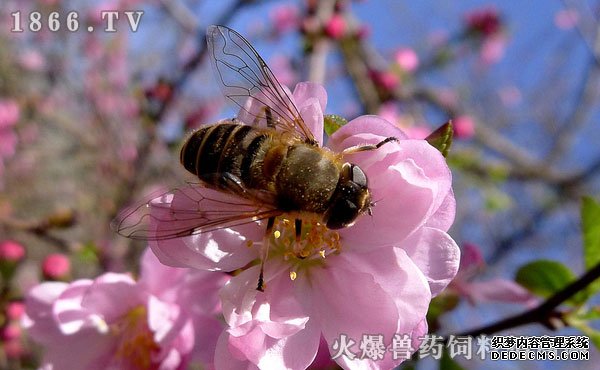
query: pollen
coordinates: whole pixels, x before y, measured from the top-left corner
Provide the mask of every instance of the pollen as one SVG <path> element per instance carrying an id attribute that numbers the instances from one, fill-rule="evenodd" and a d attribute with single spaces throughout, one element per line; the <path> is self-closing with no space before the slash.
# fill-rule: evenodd
<path id="1" fill-rule="evenodd" d="M 114 336 L 118 337 L 118 343 L 117 348 L 114 354 L 116 361 L 121 368 L 132 369 L 147 369 L 151 368 L 153 358 L 159 350 L 159 346 L 154 341 L 154 336 L 148 326 L 147 311 L 146 306 L 137 306 L 124 315 L 119 321 L 111 326 L 111 331 Z"/>
<path id="2" fill-rule="evenodd" d="M 309 263 L 309 261 L 322 261 L 331 253 L 339 253 L 341 249 L 341 243 L 339 234 L 335 231 L 328 228 L 315 219 L 302 218 L 302 229 L 298 238 L 296 234 L 295 223 L 287 219 L 278 220 L 275 224 L 271 239 L 271 246 L 273 255 L 281 255 L 285 261 L 295 264 L 299 263 L 304 264 Z"/>
<path id="3" fill-rule="evenodd" d="M 297 273 L 294 271 L 290 271 L 290 278 L 293 282 L 297 277 Z"/>

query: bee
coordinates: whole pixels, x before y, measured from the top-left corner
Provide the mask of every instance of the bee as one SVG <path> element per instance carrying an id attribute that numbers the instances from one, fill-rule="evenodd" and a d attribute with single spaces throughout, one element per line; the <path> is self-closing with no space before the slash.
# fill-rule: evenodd
<path id="1" fill-rule="evenodd" d="M 375 145 L 361 145 L 348 148 L 339 153 L 320 146 L 314 135 L 305 123 L 289 94 L 277 80 L 265 62 L 245 38 L 230 28 L 218 25 L 209 27 L 207 31 L 208 53 L 226 96 L 241 108 L 238 118 L 223 120 L 200 128 L 191 134 L 183 144 L 180 154 L 180 161 L 184 168 L 199 179 L 200 183 L 174 190 L 194 202 L 195 209 L 181 208 L 174 201 L 162 215 L 154 215 L 142 209 L 149 209 L 150 201 L 132 210 L 123 211 L 115 220 L 113 226 L 119 234 L 133 239 L 158 240 L 182 237 L 226 228 L 260 220 L 267 220 L 265 240 L 271 235 L 276 217 L 284 216 L 295 219 L 296 241 L 301 237 L 303 216 L 315 217 L 329 229 L 339 229 L 351 226 L 361 214 L 370 213 L 374 204 L 369 190 L 367 174 L 357 165 L 343 160 L 345 155 L 376 149 L 397 138 L 390 137 Z M 261 261 L 261 269 L 257 289 L 263 291 L 263 267 L 266 256 L 266 250 Z M 151 226 L 144 225 L 144 218 L 149 218 Z M 226 197 L 214 197 L 215 191 Z"/>

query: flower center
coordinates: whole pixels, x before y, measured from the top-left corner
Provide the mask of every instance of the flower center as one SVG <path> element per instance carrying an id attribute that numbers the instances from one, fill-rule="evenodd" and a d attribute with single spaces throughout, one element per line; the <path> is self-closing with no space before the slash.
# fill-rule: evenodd
<path id="1" fill-rule="evenodd" d="M 115 356 L 118 364 L 120 368 L 132 370 L 150 369 L 159 368 L 152 365 L 152 353 L 159 351 L 159 346 L 154 342 L 153 335 L 148 326 L 147 321 L 147 310 L 145 306 L 141 305 L 131 310 L 121 318 L 118 322 L 111 326 L 111 332 L 119 339 Z"/>
<path id="2" fill-rule="evenodd" d="M 333 253 L 338 254 L 341 252 L 341 245 L 339 233 L 329 229 L 315 219 L 305 218 L 302 222 L 301 232 L 298 238 L 296 235 L 296 227 L 293 221 L 285 219 L 277 219 L 270 238 L 270 247 L 269 256 L 281 257 L 292 265 L 290 272 L 290 278 L 294 281 L 300 269 L 323 264 L 327 256 Z"/>

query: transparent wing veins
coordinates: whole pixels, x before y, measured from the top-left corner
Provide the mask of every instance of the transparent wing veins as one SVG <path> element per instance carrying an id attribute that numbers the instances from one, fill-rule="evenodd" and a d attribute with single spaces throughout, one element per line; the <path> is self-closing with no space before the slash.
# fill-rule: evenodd
<path id="1" fill-rule="evenodd" d="M 267 118 L 265 112 L 252 112 L 247 109 L 248 98 L 252 98 L 263 106 L 270 108 L 274 117 L 274 123 L 277 128 L 287 131 L 304 140 L 314 141 L 314 136 L 302 119 L 297 108 L 286 91 L 277 80 L 265 62 L 245 38 L 235 31 L 224 26 L 210 26 L 207 32 L 207 41 L 212 63 L 224 90 L 224 95 L 249 114 L 259 120 Z M 237 78 L 237 83 L 229 82 L 226 77 Z M 243 122 L 247 124 L 253 124 L 253 122 Z"/>
<path id="2" fill-rule="evenodd" d="M 149 240 L 164 240 L 198 234 L 241 225 L 271 217 L 278 216 L 281 212 L 270 206 L 256 204 L 251 200 L 213 190 L 196 183 L 188 183 L 188 185 L 161 193 L 154 193 L 144 201 L 122 211 L 111 224 L 112 228 L 119 234 L 132 239 Z"/>

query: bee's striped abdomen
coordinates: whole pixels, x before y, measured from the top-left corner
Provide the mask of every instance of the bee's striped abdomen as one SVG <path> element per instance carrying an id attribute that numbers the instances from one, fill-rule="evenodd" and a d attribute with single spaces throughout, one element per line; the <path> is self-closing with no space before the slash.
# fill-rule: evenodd
<path id="1" fill-rule="evenodd" d="M 246 187 L 251 189 L 254 178 L 261 175 L 253 173 L 255 169 L 253 165 L 257 157 L 264 153 L 263 147 L 269 135 L 262 131 L 247 125 L 232 123 L 221 123 L 200 128 L 194 132 L 186 142 L 181 150 L 180 159 L 184 167 L 204 182 L 217 188 L 227 188 L 232 184 L 223 184 L 229 178 L 225 174 L 233 175 L 234 178 L 239 178 Z"/>

